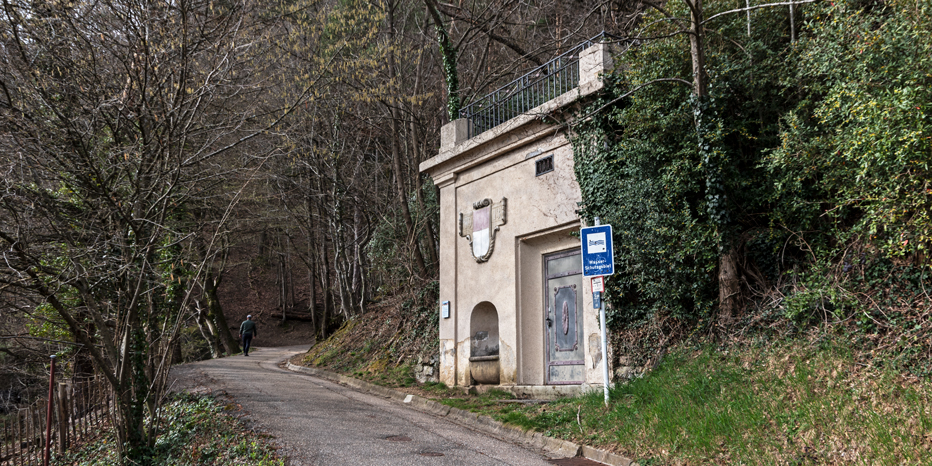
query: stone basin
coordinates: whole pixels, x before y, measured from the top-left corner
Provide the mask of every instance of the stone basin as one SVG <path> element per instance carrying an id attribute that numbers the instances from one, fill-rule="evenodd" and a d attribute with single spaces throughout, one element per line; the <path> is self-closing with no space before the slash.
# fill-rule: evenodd
<path id="1" fill-rule="evenodd" d="M 472 378 L 476 384 L 492 384 L 496 385 L 500 383 L 500 364 L 498 355 L 489 355 L 487 356 L 477 356 L 469 358 L 470 372 Z"/>

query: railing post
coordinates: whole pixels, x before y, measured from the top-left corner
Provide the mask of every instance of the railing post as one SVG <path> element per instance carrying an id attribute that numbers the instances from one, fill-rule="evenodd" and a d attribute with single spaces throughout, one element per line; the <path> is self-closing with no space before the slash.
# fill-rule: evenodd
<path id="1" fill-rule="evenodd" d="M 19 466 L 23 466 L 22 440 L 22 431 L 20 419 L 21 417 L 21 411 L 17 409 L 16 416 L 16 421 L 14 441 L 14 449 L 20 453 L 15 457 L 19 459 Z"/>
<path id="2" fill-rule="evenodd" d="M 441 129 L 441 151 L 450 150 L 455 146 L 467 140 L 470 136 L 470 121 L 465 118 L 460 118 L 444 125 Z"/>
<path id="3" fill-rule="evenodd" d="M 601 75 L 609 73 L 613 67 L 613 59 L 609 49 L 609 44 L 599 42 L 592 45 L 581 52 L 578 65 L 579 79 L 579 87 L 581 93 L 586 93 L 589 87 L 602 87 L 602 81 Z"/>

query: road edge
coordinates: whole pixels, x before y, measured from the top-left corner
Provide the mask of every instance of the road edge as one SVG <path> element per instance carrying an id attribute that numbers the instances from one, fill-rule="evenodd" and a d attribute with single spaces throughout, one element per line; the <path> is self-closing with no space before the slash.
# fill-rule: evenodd
<path id="1" fill-rule="evenodd" d="M 568 456 L 578 456 L 612 466 L 638 466 L 638 464 L 623 456 L 588 446 L 546 436 L 538 432 L 527 431 L 517 426 L 502 423 L 490 417 L 447 406 L 441 403 L 415 395 L 402 392 L 322 369 L 309 367 L 299 366 L 287 361 L 285 368 L 293 372 L 304 373 L 375 395 L 399 401 L 416 409 L 439 417 L 443 417 L 470 428 L 502 439 L 526 443 L 554 454 Z"/>

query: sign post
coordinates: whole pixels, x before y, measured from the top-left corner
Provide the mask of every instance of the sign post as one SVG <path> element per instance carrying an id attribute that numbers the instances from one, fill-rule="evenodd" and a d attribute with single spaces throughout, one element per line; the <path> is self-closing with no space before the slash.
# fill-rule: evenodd
<path id="1" fill-rule="evenodd" d="M 604 276 L 614 274 L 614 264 L 612 242 L 612 230 L 611 225 L 601 225 L 598 216 L 594 220 L 594 226 L 582 228 L 580 232 L 582 243 L 582 264 L 584 277 L 592 277 L 593 306 L 600 310 L 601 342 L 603 356 L 604 402 L 608 406 L 609 379 L 606 320 L 604 302 L 600 297 L 604 289 Z"/>

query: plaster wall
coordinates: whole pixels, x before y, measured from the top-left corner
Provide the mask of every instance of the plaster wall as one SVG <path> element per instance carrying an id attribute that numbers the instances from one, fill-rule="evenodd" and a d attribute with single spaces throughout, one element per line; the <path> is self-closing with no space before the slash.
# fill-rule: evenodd
<path id="1" fill-rule="evenodd" d="M 440 190 L 440 216 L 441 220 L 439 226 L 439 292 L 442 301 L 448 301 L 450 316 L 457 316 L 459 309 L 456 300 L 457 290 L 455 277 L 456 273 L 457 255 L 456 241 L 457 237 L 456 224 L 456 192 L 454 182 L 456 176 L 451 174 L 442 179 L 434 179 Z M 457 360 L 457 331 L 455 318 L 445 318 L 441 315 L 439 334 L 440 338 L 439 381 L 449 386 L 456 386 Z"/>
<path id="2" fill-rule="evenodd" d="M 488 197 L 497 203 L 503 198 L 507 199 L 507 221 L 496 233 L 494 250 L 488 262 L 478 263 L 473 259 L 468 241 L 456 233 L 456 255 L 459 261 L 455 271 L 457 313 L 455 327 L 457 335 L 459 360 L 456 384 L 469 385 L 468 370 L 470 322 L 466 318 L 478 304 L 487 301 L 495 305 L 499 318 L 501 384 L 530 383 L 543 383 L 542 377 L 519 378 L 519 368 L 529 364 L 540 366 L 539 357 L 527 358 L 523 356 L 531 348 L 542 346 L 543 333 L 541 306 L 526 309 L 524 320 L 535 324 L 528 327 L 518 321 L 523 306 L 518 307 L 521 294 L 517 285 L 518 258 L 517 249 L 519 238 L 565 225 L 571 230 L 578 230 L 579 221 L 575 211 L 581 198 L 573 172 L 572 150 L 563 135 L 516 148 L 491 162 L 470 169 L 458 175 L 455 191 L 457 214 L 471 212 L 473 203 Z M 535 160 L 551 155 L 554 160 L 554 171 L 535 177 Z M 578 247 L 579 241 L 566 233 L 556 242 L 558 248 Z M 535 263 L 538 270 L 535 278 L 527 281 L 536 283 L 536 289 L 541 290 L 540 255 L 525 259 Z M 519 334 L 522 330 L 529 346 L 519 345 Z M 457 219 L 441 218 L 441 222 L 457 224 Z M 535 355 L 544 355 L 536 350 Z"/>
<path id="3" fill-rule="evenodd" d="M 583 96 L 599 90 L 602 84 L 597 74 L 603 71 L 610 57 L 599 44 L 581 57 L 580 87 L 498 127 L 471 139 L 464 139 L 468 128 L 467 120 L 457 120 L 444 127 L 440 154 L 421 165 L 421 170 L 430 174 L 440 190 L 440 300 L 450 302 L 450 318 L 440 318 L 440 380 L 447 385 L 471 385 L 469 362 L 473 329 L 470 318 L 477 306 L 493 305 L 498 315 L 500 381 L 502 385 L 540 385 L 544 383 L 544 364 L 543 255 L 578 248 L 580 239 L 570 235 L 581 226 L 576 210 L 582 197 L 574 175 L 572 149 L 562 131 L 537 116 L 556 111 Z M 497 203 L 506 198 L 506 223 L 495 232 L 493 251 L 487 262 L 478 263 L 473 257 L 469 240 L 458 235 L 459 214 L 474 212 L 473 203 L 487 198 Z M 592 307 L 589 279 L 583 279 L 583 332 L 580 336 L 586 357 L 585 385 L 602 383 L 601 366 L 604 359 L 599 342 L 598 314 Z M 535 161 L 553 155 L 553 171 L 535 176 Z"/>

